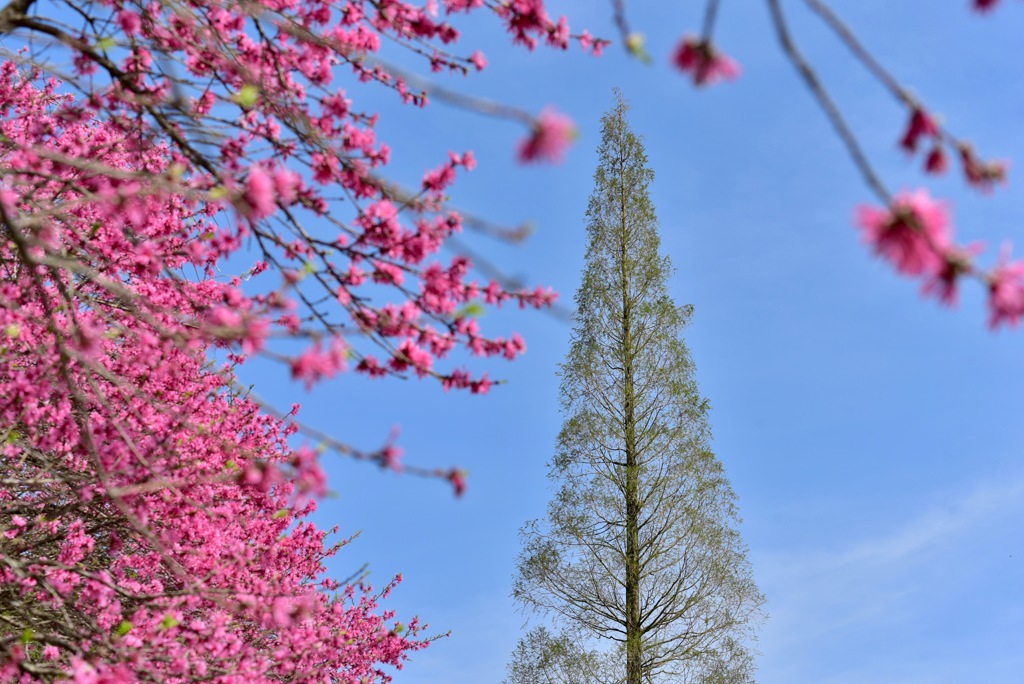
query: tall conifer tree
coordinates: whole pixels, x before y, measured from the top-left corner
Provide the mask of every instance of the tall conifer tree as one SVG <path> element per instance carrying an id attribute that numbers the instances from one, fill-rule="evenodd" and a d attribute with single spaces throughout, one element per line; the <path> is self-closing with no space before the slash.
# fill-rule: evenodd
<path id="1" fill-rule="evenodd" d="M 752 682 L 753 666 L 748 644 L 761 618 L 763 599 L 754 581 L 739 531 L 735 495 L 711 447 L 707 401 L 700 396 L 689 351 L 681 337 L 693 308 L 674 304 L 665 284 L 673 269 L 668 258 L 660 254 L 656 215 L 648 191 L 653 178 L 641 139 L 631 131 L 626 119 L 627 105 L 618 91 L 614 107 L 605 115 L 595 185 L 586 214 L 589 241 L 570 350 L 561 370 L 561 405 L 564 420 L 548 475 L 558 487 L 544 519 L 525 525 L 513 596 L 526 608 L 537 609 L 567 628 L 565 634 L 585 634 L 586 647 L 557 649 L 555 653 L 587 654 L 586 648 L 622 652 L 617 672 L 604 672 L 601 680 L 641 684 L 667 680 L 723 684 Z M 531 651 L 520 647 L 509 669 L 514 681 L 517 660 Z M 599 648 L 602 639 L 617 643 Z"/>

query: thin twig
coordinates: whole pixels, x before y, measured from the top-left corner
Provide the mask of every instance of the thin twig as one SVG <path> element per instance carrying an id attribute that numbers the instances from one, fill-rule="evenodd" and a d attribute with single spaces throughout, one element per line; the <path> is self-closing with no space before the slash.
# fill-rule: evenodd
<path id="1" fill-rule="evenodd" d="M 910 106 L 918 106 L 914 99 L 859 41 L 850 28 L 825 4 L 817 0 L 805 0 L 808 7 L 822 18 L 860 62 L 898 99 Z"/>
<path id="2" fill-rule="evenodd" d="M 844 144 L 867 185 L 885 205 L 891 204 L 891 194 L 879 178 L 861 148 L 859 143 L 847 124 L 839 109 L 826 90 L 815 72 L 794 44 L 781 8 L 779 0 L 768 0 L 772 20 L 778 37 L 785 53 L 817 100 Z"/>
<path id="3" fill-rule="evenodd" d="M 615 23 L 619 30 L 623 43 L 627 50 L 629 49 L 629 38 L 631 31 L 626 17 L 625 0 L 613 0 L 614 18 Z"/>
<path id="4" fill-rule="evenodd" d="M 708 0 L 705 8 L 705 12 L 702 30 L 702 41 L 710 44 L 719 5 L 721 0 Z"/>

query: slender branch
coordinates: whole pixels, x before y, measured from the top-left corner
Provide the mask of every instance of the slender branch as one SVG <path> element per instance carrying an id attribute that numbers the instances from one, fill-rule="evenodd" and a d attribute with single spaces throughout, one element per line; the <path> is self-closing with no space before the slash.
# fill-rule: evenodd
<path id="1" fill-rule="evenodd" d="M 899 102 L 912 110 L 925 110 L 924 105 L 887 70 L 879 62 L 859 40 L 847 24 L 826 4 L 820 0 L 804 0 L 808 7 L 822 18 L 854 56 L 890 93 Z M 937 125 L 940 138 L 960 151 L 971 149 L 970 143 L 956 136 L 945 127 Z"/>
<path id="2" fill-rule="evenodd" d="M 535 118 L 524 110 L 485 98 L 470 95 L 438 85 L 437 83 L 395 66 L 377 58 L 367 58 L 363 60 L 368 64 L 378 65 L 425 93 L 432 98 L 450 105 L 498 118 L 516 121 L 532 127 L 535 123 Z"/>
<path id="3" fill-rule="evenodd" d="M 775 31 L 784 51 L 824 111 L 844 144 L 867 185 L 885 205 L 891 204 L 891 194 L 879 178 L 868 160 L 859 143 L 847 124 L 840 110 L 826 90 L 815 72 L 794 44 L 781 8 L 779 0 L 768 0 L 769 7 Z"/>
<path id="4" fill-rule="evenodd" d="M 11 0 L 11 2 L 0 11 L 0 35 L 8 34 L 18 28 L 17 20 L 23 19 L 36 0 Z"/>
<path id="5" fill-rule="evenodd" d="M 628 39 L 631 34 L 631 32 L 626 15 L 625 0 L 613 0 L 614 18 L 615 23 L 619 30 L 624 46 L 628 46 Z"/>
<path id="6" fill-rule="evenodd" d="M 702 30 L 702 40 L 705 44 L 710 42 L 716 20 L 718 8 L 720 4 L 720 0 L 708 0 L 705 8 L 705 12 Z"/>
<path id="7" fill-rule="evenodd" d="M 822 18 L 860 62 L 891 92 L 893 96 L 910 106 L 918 106 L 914 99 L 859 41 L 850 28 L 825 4 L 819 0 L 804 0 L 808 7 Z"/>

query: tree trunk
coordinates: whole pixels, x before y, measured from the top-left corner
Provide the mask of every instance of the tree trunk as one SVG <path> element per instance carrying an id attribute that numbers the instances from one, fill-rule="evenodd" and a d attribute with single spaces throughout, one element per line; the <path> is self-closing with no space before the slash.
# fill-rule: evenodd
<path id="1" fill-rule="evenodd" d="M 626 176 L 623 169 L 620 173 L 620 246 L 621 250 L 620 279 L 622 310 L 622 345 L 624 380 L 623 384 L 624 394 L 623 399 L 626 476 L 625 480 L 626 526 L 626 640 L 627 671 L 626 684 L 642 684 L 643 656 L 640 610 L 640 570 L 639 523 L 640 507 L 638 461 L 636 450 L 636 429 L 631 319 L 630 282 L 626 204 L 627 200 Z M 620 144 L 620 167 L 625 167 L 624 150 Z"/>

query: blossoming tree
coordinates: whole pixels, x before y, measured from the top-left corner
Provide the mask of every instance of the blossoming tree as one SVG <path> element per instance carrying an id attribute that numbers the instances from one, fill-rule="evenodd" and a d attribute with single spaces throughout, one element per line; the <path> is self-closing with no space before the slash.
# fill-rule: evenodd
<path id="1" fill-rule="evenodd" d="M 299 427 L 293 414 L 276 415 L 236 386 L 232 369 L 257 352 L 278 361 L 308 387 L 349 367 L 360 374 L 430 377 L 449 388 L 486 393 L 491 379 L 444 362 L 455 348 L 513 359 L 525 349 L 521 337 L 485 335 L 469 312 L 482 305 L 546 306 L 554 294 L 474 280 L 467 258 L 440 259 L 436 253 L 464 219 L 445 205 L 444 194 L 458 172 L 474 168 L 471 152 L 453 152 L 415 188 L 399 188 L 382 175 L 390 150 L 373 134 L 376 115 L 360 111 L 337 83 L 343 72 L 389 89 L 400 103 L 425 106 L 429 94 L 412 88 L 406 76 L 373 58 L 384 39 L 424 56 L 432 69 L 464 72 L 484 68 L 484 56 L 449 53 L 459 35 L 435 10 L 398 2 L 53 2 L 14 0 L 0 10 L 0 33 L 6 40 L 0 72 L 0 265 L 0 438 L 3 450 L 0 495 L 0 681 L 160 682 L 373 681 L 427 643 L 415 618 L 403 624 L 377 606 L 399 579 L 376 591 L 356 578 L 346 583 L 325 577 L 323 561 L 340 548 L 306 520 L 325 488 L 316 450 L 288 443 Z M 554 21 L 536 1 L 490 7 L 519 44 L 566 46 L 571 38 L 565 20 Z M 558 158 L 568 139 L 571 124 L 553 110 L 534 117 L 502 108 L 531 128 L 519 151 L 523 162 Z M 462 473 L 402 466 L 392 445 L 368 453 L 327 437 L 322 446 L 398 469 L 446 478 L 461 493 Z M 484 9 L 482 2 L 451 0 L 447 13 Z M 582 34 L 575 38 L 595 52 L 604 44 Z M 220 267 L 237 274 L 226 281 L 216 277 Z"/>

